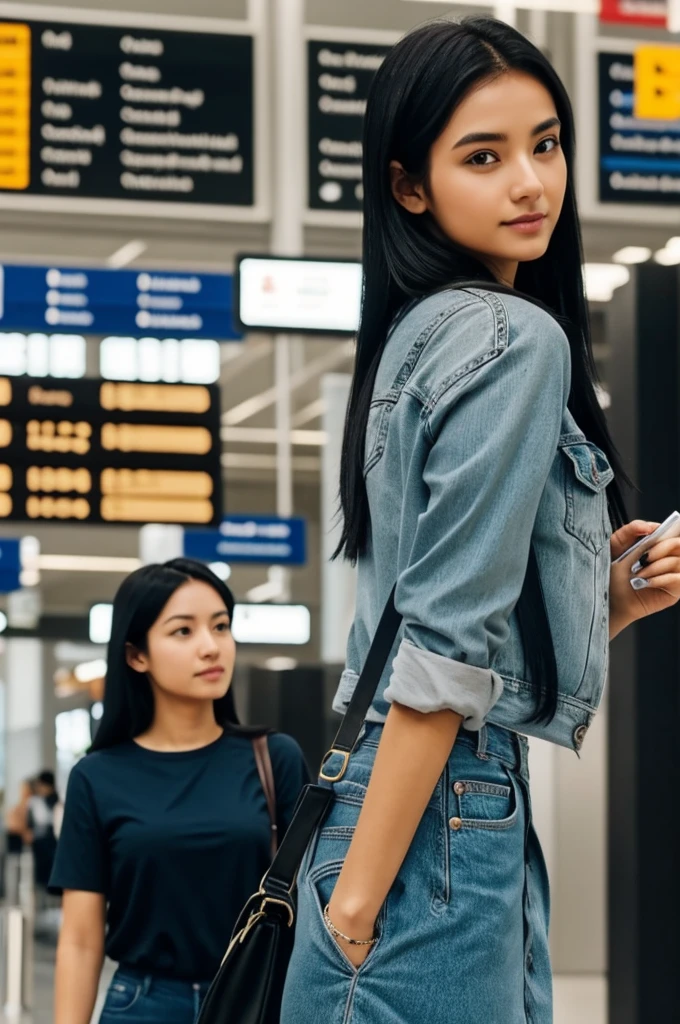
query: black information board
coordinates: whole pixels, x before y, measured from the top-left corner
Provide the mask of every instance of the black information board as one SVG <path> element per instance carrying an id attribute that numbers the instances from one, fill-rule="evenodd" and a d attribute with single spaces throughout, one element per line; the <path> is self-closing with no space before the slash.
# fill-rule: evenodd
<path id="1" fill-rule="evenodd" d="M 253 130 L 254 115 L 253 44 L 252 36 L 60 23 L 0 20 L 0 192 L 30 195 L 203 204 L 246 207 L 254 205 Z"/>
<path id="2" fill-rule="evenodd" d="M 357 44 L 310 40 L 307 45 L 308 77 L 308 207 L 313 210 L 361 211 L 363 204 L 362 169 L 361 165 L 363 121 L 371 81 L 390 47 L 383 44 Z"/>
<path id="3" fill-rule="evenodd" d="M 598 57 L 599 113 L 599 200 L 605 202 L 678 206 L 680 202 L 680 121 L 642 120 L 634 116 L 634 53 L 600 52 Z"/>
<path id="4" fill-rule="evenodd" d="M 218 386 L 117 382 L 94 379 L 68 380 L 0 377 L 0 520 L 138 524 L 150 522 L 215 525 L 221 521 L 220 406 Z"/>

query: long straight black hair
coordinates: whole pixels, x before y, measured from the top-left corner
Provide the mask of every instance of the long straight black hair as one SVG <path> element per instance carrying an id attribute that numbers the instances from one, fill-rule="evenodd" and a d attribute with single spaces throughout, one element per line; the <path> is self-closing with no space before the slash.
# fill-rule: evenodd
<path id="1" fill-rule="evenodd" d="M 141 651 L 146 651 L 148 633 L 174 592 L 191 580 L 198 580 L 211 586 L 223 601 L 232 621 L 235 602 L 231 590 L 205 564 L 189 559 L 177 558 L 162 564 L 146 565 L 129 575 L 120 586 L 114 599 L 111 636 L 109 643 L 104 698 L 104 711 L 90 751 L 103 749 L 132 740 L 148 729 L 153 721 L 154 703 L 152 688 L 145 674 L 136 671 L 127 664 L 126 645 L 130 644 Z M 265 728 L 241 726 L 237 715 L 231 687 L 225 696 L 214 701 L 215 720 L 226 730 L 249 736 L 261 735 L 269 731 Z"/>
<path id="2" fill-rule="evenodd" d="M 391 324 L 410 302 L 439 289 L 476 283 L 493 290 L 520 294 L 548 310 L 566 331 L 571 349 L 572 381 L 568 407 L 588 438 L 603 449 L 620 479 L 625 477 L 596 395 L 596 378 L 582 274 L 582 248 L 573 177 L 575 139 L 573 114 L 569 98 L 556 72 L 538 48 L 513 28 L 490 18 L 476 17 L 457 22 L 440 20 L 418 27 L 392 48 L 374 78 L 368 99 L 363 138 L 364 225 L 363 232 L 363 298 L 354 372 L 343 439 L 340 484 L 342 531 L 335 557 L 342 554 L 353 563 L 366 551 L 370 535 L 370 517 L 363 467 L 368 416 L 376 375 Z M 389 161 L 399 161 L 412 180 L 428 187 L 430 149 L 470 89 L 510 71 L 526 73 L 541 83 L 552 96 L 562 127 L 560 136 L 568 171 L 565 201 L 545 255 L 519 266 L 514 290 L 500 285 L 481 262 L 434 228 L 429 214 L 412 216 L 392 196 Z M 556 710 L 557 684 L 553 638 L 532 637 L 526 649 L 533 677 L 541 682 L 542 696 L 535 716 L 550 721 Z M 535 623 L 536 601 L 542 599 L 539 587 L 525 585 L 517 607 L 520 623 Z M 607 488 L 611 518 L 617 526 L 625 522 L 625 506 L 617 481 Z"/>

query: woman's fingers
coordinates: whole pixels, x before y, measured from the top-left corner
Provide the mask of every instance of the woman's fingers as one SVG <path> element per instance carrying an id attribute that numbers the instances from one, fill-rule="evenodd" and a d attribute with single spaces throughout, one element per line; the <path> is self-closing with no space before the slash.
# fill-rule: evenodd
<path id="1" fill-rule="evenodd" d="M 640 559 L 638 559 L 632 569 L 637 575 L 641 575 L 637 568 L 642 562 L 641 569 L 655 564 L 669 557 L 680 557 L 680 538 L 672 538 L 672 539 L 661 541 L 652 548 Z"/>
<path id="2" fill-rule="evenodd" d="M 648 521 L 640 520 L 634 520 L 620 528 L 611 536 L 611 546 L 612 556 L 614 559 L 619 557 L 638 540 L 643 536 L 647 536 L 657 528 L 659 524 Z"/>
<path id="3" fill-rule="evenodd" d="M 651 580 L 660 576 L 677 574 L 680 582 L 680 555 L 657 559 L 647 564 L 647 566 L 635 574 L 634 578 L 643 578 Z"/>
<path id="4" fill-rule="evenodd" d="M 664 592 L 676 600 L 680 597 L 680 572 L 676 572 L 664 574 L 647 579 L 647 587 L 642 589 L 646 592 L 649 590 L 659 590 Z"/>

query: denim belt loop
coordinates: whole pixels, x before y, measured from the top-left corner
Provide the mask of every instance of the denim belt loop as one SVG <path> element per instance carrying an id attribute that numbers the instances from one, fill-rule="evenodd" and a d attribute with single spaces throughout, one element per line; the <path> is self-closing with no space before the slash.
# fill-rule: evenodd
<path id="1" fill-rule="evenodd" d="M 522 777 L 529 781 L 529 746 L 528 739 L 524 736 L 520 734 L 515 734 L 518 751 L 518 770 Z"/>
<path id="2" fill-rule="evenodd" d="M 476 755 L 479 759 L 486 760 L 490 759 L 487 753 L 488 733 L 486 725 L 483 725 L 478 732 L 477 737 L 477 748 Z"/>

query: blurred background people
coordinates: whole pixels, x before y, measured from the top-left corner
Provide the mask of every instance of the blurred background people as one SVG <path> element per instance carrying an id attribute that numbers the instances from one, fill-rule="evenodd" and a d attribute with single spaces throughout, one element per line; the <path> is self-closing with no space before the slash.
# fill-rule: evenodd
<path id="1" fill-rule="evenodd" d="M 35 782 L 31 779 L 26 779 L 21 783 L 18 802 L 8 809 L 5 816 L 6 836 L 6 853 L 11 854 L 21 854 L 29 837 L 28 817 L 30 801 L 35 792 Z"/>
<path id="2" fill-rule="evenodd" d="M 27 815 L 27 835 L 32 847 L 34 864 L 34 875 L 36 887 L 42 890 L 47 888 L 55 856 L 57 841 L 55 827 L 55 810 L 60 804 L 59 796 L 56 789 L 54 771 L 45 768 L 37 777 L 34 784 L 34 792 L 28 802 Z"/>
<path id="3" fill-rule="evenodd" d="M 146 565 L 124 580 L 115 598 L 102 719 L 91 752 L 73 768 L 69 782 L 62 829 L 51 886 L 63 894 L 63 924 L 58 947 L 55 1005 L 55 1024 L 89 1024 L 94 1007 L 105 952 L 120 965 L 108 991 L 100 1024 L 111 1024 L 124 1012 L 126 1021 L 191 1024 L 226 949 L 238 912 L 258 886 L 270 860 L 272 826 L 252 742 L 269 731 L 239 725 L 230 688 L 236 654 L 230 627 L 235 603 L 229 588 L 203 564 L 178 558 L 163 565 Z M 288 736 L 270 733 L 267 738 L 275 786 L 279 835 L 286 829 L 308 772 L 299 746 Z"/>

